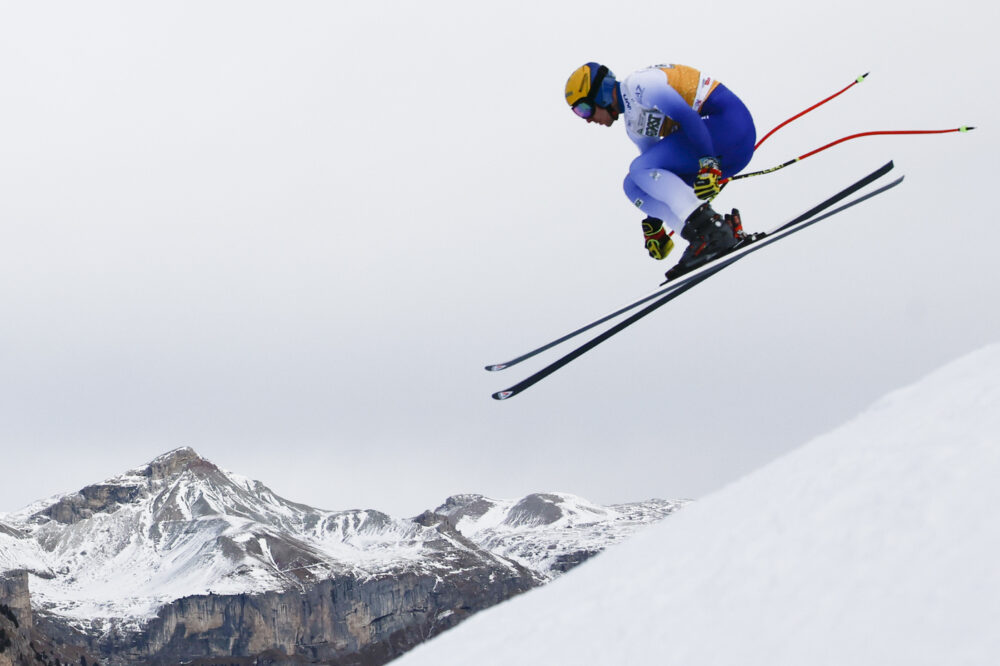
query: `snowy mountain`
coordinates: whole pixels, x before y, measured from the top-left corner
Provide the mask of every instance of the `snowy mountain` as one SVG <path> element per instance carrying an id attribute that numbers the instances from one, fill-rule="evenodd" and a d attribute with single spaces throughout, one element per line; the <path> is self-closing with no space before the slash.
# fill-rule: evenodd
<path id="1" fill-rule="evenodd" d="M 310 628 L 310 612 L 288 617 L 285 635 L 272 630 L 258 643 L 293 654 L 303 645 L 338 643 L 328 635 L 341 630 L 350 635 L 338 645 L 306 652 L 313 658 L 374 648 L 396 632 L 416 631 L 412 641 L 448 628 L 466 615 L 542 583 L 681 506 L 679 502 L 657 501 L 603 508 L 567 494 L 538 494 L 518 500 L 494 500 L 476 495 L 458 496 L 414 519 L 399 519 L 373 510 L 326 511 L 287 501 L 260 483 L 223 470 L 186 447 L 162 455 L 146 465 L 77 492 L 36 503 L 19 512 L 0 516 L 0 572 L 21 569 L 30 571 L 31 603 L 67 641 L 74 631 L 88 637 L 87 649 L 123 663 L 137 657 L 178 657 L 223 639 L 226 631 L 246 633 L 247 648 L 227 646 L 214 654 L 253 654 L 254 629 L 214 608 L 244 597 L 320 598 L 311 604 L 322 605 L 327 585 L 347 587 L 330 595 L 345 609 L 326 608 L 327 625 Z M 195 616 L 220 614 L 201 638 L 191 627 Z M 178 623 L 194 641 L 179 641 L 173 634 Z M 130 646 L 127 658 L 114 651 L 124 642 Z M 397 639 L 396 652 L 409 645 Z M 395 654 L 389 650 L 374 660 Z"/>
<path id="2" fill-rule="evenodd" d="M 400 666 L 526 664 L 842 665 L 1000 664 L 1000 523 L 995 514 L 1000 492 L 1000 344 L 961 359 L 912 386 L 889 395 L 852 422 L 813 441 L 583 565 L 570 576 L 480 614 L 467 623 L 403 656 Z"/>
<path id="3" fill-rule="evenodd" d="M 460 495 L 451 497 L 434 512 L 451 518 L 459 532 L 485 549 L 521 564 L 548 579 L 552 578 L 632 535 L 636 526 L 653 522 L 668 515 L 685 504 L 684 500 L 671 502 L 660 500 L 602 507 L 567 493 L 531 494 L 517 501 L 491 499 L 478 495 Z"/>
<path id="4" fill-rule="evenodd" d="M 374 575 L 404 564 L 436 570 L 450 567 L 440 556 L 448 549 L 440 534 L 409 521 L 396 520 L 375 511 L 324 512 L 283 500 L 258 483 L 224 472 L 189 449 L 179 449 L 154 460 L 145 467 L 66 496 L 40 510 L 36 507 L 7 518 L 39 544 L 56 576 L 32 581 L 32 593 L 39 607 L 76 620 L 82 629 L 95 619 L 140 619 L 152 617 L 162 604 L 193 594 L 238 594 L 280 590 L 349 571 Z"/>
<path id="5" fill-rule="evenodd" d="M 18 569 L 28 570 L 40 575 L 52 575 L 39 544 L 26 533 L 12 526 L 0 521 L 0 572 Z"/>

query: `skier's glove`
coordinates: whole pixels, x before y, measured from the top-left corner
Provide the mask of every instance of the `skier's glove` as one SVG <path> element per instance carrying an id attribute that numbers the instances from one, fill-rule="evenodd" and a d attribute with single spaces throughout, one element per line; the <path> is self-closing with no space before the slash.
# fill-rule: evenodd
<path id="1" fill-rule="evenodd" d="M 715 198 L 720 192 L 722 187 L 719 182 L 722 175 L 719 162 L 715 157 L 704 157 L 699 160 L 699 170 L 698 175 L 694 182 L 694 193 L 699 199 L 709 201 Z"/>
<path id="2" fill-rule="evenodd" d="M 673 232 L 668 233 L 664 227 L 661 219 L 651 217 L 647 217 L 642 221 L 642 225 L 644 236 L 645 246 L 650 256 L 657 260 L 662 260 L 671 252 L 674 247 L 674 243 L 671 237 Z"/>

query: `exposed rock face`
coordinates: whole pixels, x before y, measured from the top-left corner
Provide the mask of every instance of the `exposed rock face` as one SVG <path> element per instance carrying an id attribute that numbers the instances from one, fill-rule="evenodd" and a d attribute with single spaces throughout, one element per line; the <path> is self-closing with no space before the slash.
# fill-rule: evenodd
<path id="1" fill-rule="evenodd" d="M 20 624 L 18 614 L 2 601 L 2 593 L 0 593 L 0 666 L 35 666 L 43 663 L 33 655 L 30 646 L 29 632 Z"/>
<path id="2" fill-rule="evenodd" d="M 82 489 L 78 493 L 63 499 L 42 511 L 40 514 L 62 524 L 73 524 L 91 517 L 96 513 L 107 512 L 113 512 L 119 505 L 129 502 L 137 496 L 140 488 L 132 486 L 93 485 Z"/>
<path id="3" fill-rule="evenodd" d="M 561 497 L 551 494 L 533 494 L 527 496 L 518 502 L 509 512 L 503 524 L 511 526 L 528 526 L 549 525 L 563 517 L 563 513 L 560 509 L 559 505 Z"/>
<path id="4" fill-rule="evenodd" d="M 324 581 L 300 591 L 228 596 L 206 595 L 183 598 L 163 607 L 156 618 L 140 632 L 125 633 L 118 631 L 82 637 L 61 626 L 51 617 L 43 621 L 48 631 L 65 642 L 80 644 L 110 666 L 135 664 L 168 665 L 199 659 L 238 657 L 251 658 L 266 654 L 271 664 L 313 663 L 371 665 L 384 664 L 423 641 L 451 627 L 469 615 L 529 589 L 534 584 L 527 572 L 495 569 L 441 581 L 432 576 L 413 574 L 362 581 L 348 578 Z"/>
<path id="5" fill-rule="evenodd" d="M 481 518 L 495 506 L 496 502 L 479 494 L 462 494 L 450 496 L 441 506 L 436 509 L 436 513 L 448 516 L 456 522 L 466 519 L 477 520 Z"/>
<path id="6" fill-rule="evenodd" d="M 157 458 L 150 462 L 141 473 L 154 481 L 164 480 L 172 477 L 185 470 L 197 468 L 211 472 L 220 472 L 219 468 L 210 462 L 202 458 L 190 447 L 182 447 Z"/>
<path id="7" fill-rule="evenodd" d="M 7 571 L 0 574 L 0 666 L 50 666 L 54 664 L 79 664 L 95 665 L 99 662 L 87 651 L 69 641 L 55 640 L 35 626 L 32 610 L 30 606 L 29 575 L 27 571 Z"/>
<path id="8" fill-rule="evenodd" d="M 30 602 L 28 573 L 22 570 L 0 573 L 0 603 L 16 615 L 18 624 L 29 630 L 32 626 L 32 615 Z"/>
<path id="9" fill-rule="evenodd" d="M 17 636 L 30 642 L 11 646 L 29 659 L 93 664 L 96 655 L 103 666 L 193 664 L 323 664 L 367 666 L 382 664 L 474 613 L 541 584 L 624 538 L 638 526 L 662 518 L 681 504 L 658 501 L 604 508 L 563 493 L 535 494 L 516 501 L 499 501 L 476 495 L 457 496 L 414 519 L 398 519 L 376 511 L 324 511 L 282 499 L 260 483 L 229 473 L 184 447 L 122 475 L 5 517 L 0 527 L 0 570 L 29 569 L 33 598 L 28 602 L 28 573 L 14 574 L 0 591 L 13 617 L 22 618 Z"/>

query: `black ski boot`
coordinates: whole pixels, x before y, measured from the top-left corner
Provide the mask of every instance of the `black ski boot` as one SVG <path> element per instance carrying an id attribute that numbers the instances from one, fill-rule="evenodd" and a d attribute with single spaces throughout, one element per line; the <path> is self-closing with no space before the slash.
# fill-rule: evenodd
<path id="1" fill-rule="evenodd" d="M 686 221 L 680 236 L 689 242 L 688 246 L 676 265 L 666 272 L 666 279 L 672 280 L 701 266 L 733 250 L 740 245 L 745 238 L 738 210 L 733 209 L 732 213 L 723 216 L 714 211 L 709 204 L 705 203 L 693 212 Z"/>

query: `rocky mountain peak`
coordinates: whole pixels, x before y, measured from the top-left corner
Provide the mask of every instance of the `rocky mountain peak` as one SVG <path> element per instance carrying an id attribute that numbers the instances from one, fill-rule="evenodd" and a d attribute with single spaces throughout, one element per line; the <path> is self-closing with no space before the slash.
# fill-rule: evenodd
<path id="1" fill-rule="evenodd" d="M 212 463 L 202 457 L 190 447 L 181 447 L 168 452 L 152 460 L 145 468 L 138 470 L 139 474 L 147 477 L 154 481 L 162 481 L 186 471 L 219 472 L 219 468 Z"/>
<path id="2" fill-rule="evenodd" d="M 593 505 L 579 498 L 552 493 L 534 493 L 526 496 L 516 503 L 509 511 L 504 524 L 511 526 L 535 526 L 550 525 L 564 518 L 581 518 L 593 520 L 605 517 L 608 513 L 605 509 Z"/>
<path id="3" fill-rule="evenodd" d="M 190 448 L 182 447 L 159 456 L 144 466 L 133 469 L 121 475 L 58 498 L 55 502 L 37 511 L 32 518 L 43 521 L 48 519 L 64 524 L 71 525 L 90 518 L 99 513 L 114 513 L 126 505 L 135 505 L 152 496 L 161 496 L 154 499 L 155 508 L 160 509 L 166 504 L 176 505 L 189 503 L 205 504 L 204 497 L 207 490 L 226 488 L 222 495 L 236 494 L 242 492 L 225 472 Z M 169 490 L 185 477 L 199 481 L 193 497 Z M 200 511 L 168 511 L 170 519 L 177 519 Z"/>
<path id="4" fill-rule="evenodd" d="M 464 518 L 479 519 L 497 504 L 496 502 L 479 494 L 460 494 L 448 497 L 444 503 L 434 510 L 434 513 L 450 517 L 456 523 Z"/>

